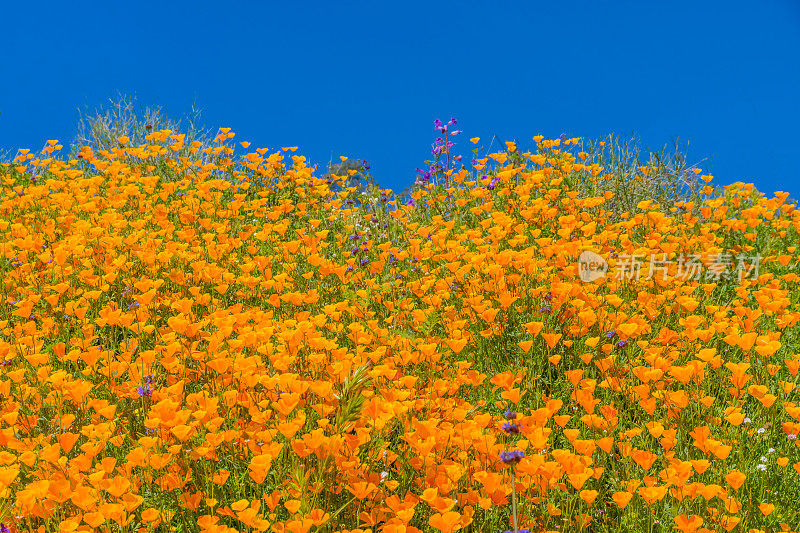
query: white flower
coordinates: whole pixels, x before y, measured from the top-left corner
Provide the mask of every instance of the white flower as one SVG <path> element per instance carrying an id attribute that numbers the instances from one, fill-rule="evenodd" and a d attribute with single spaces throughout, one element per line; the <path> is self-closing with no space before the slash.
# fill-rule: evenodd
<path id="1" fill-rule="evenodd" d="M 763 464 L 760 464 L 756 466 L 756 469 L 762 471 L 766 471 L 767 469 L 767 465 Z"/>
<path id="2" fill-rule="evenodd" d="M 389 473 L 384 471 L 385 472 L 381 472 L 380 477 L 380 481 L 381 483 L 385 481 L 389 476 Z"/>
<path id="3" fill-rule="evenodd" d="M 797 435 L 793 434 L 789 434 L 788 437 L 789 440 L 795 440 L 797 437 Z"/>
<path id="4" fill-rule="evenodd" d="M 762 427 L 761 429 L 760 427 L 757 431 L 758 434 L 762 434 L 765 433 L 766 429 Z"/>
<path id="5" fill-rule="evenodd" d="M 771 454 L 775 452 L 775 449 L 773 448 L 769 448 L 767 452 L 767 454 Z"/>
<path id="6" fill-rule="evenodd" d="M 764 456 L 763 455 L 760 459 L 760 462 L 765 463 L 769 460 Z"/>

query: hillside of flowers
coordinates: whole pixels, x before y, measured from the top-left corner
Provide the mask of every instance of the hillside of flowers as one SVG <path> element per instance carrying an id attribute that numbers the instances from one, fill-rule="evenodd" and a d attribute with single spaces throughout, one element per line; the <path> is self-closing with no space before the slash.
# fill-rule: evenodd
<path id="1" fill-rule="evenodd" d="M 101 531 L 418 533 L 422 532 L 772 532 L 800 530 L 800 423 L 797 250 L 800 215 L 786 193 L 766 196 L 747 183 L 719 187 L 698 167 L 681 175 L 699 185 L 682 201 L 647 193 L 657 169 L 647 163 L 613 175 L 600 150 L 585 151 L 581 139 L 533 139 L 529 152 L 511 142 L 490 152 L 477 137 L 461 143 L 474 152 L 470 162 L 452 154 L 453 123 L 436 122 L 442 136 L 408 200 L 400 202 L 385 190 L 356 191 L 345 175 L 324 174 L 294 148 L 254 148 L 224 128 L 208 141 L 190 141 L 180 132 L 153 128 L 140 143 L 123 135 L 104 148 L 87 146 L 70 155 L 54 140 L 40 152 L 20 151 L 0 169 L 0 532 L 60 532 Z"/>

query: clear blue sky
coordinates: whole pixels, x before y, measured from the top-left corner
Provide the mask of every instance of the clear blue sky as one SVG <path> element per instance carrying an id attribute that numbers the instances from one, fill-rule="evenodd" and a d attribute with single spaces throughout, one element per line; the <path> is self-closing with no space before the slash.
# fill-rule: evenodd
<path id="1" fill-rule="evenodd" d="M 677 137 L 690 141 L 689 158 L 712 172 L 716 182 L 753 181 L 762 192 L 786 191 L 800 199 L 797 139 L 800 105 L 800 2 L 794 0 L 753 2 L 733 1 L 597 1 L 480 3 L 350 2 L 132 2 L 6 3 L 0 45 L 0 152 L 23 147 L 39 150 L 49 138 L 67 143 L 74 135 L 78 107 L 94 108 L 119 92 L 134 96 L 143 105 L 160 105 L 174 118 L 187 113 L 193 103 L 202 109 L 206 126 L 234 128 L 237 141 L 249 140 L 256 147 L 300 146 L 299 152 L 321 166 L 343 154 L 369 160 L 377 183 L 398 193 L 415 179 L 414 167 L 422 167 L 435 137 L 433 119 L 456 117 L 464 134 L 457 139 L 466 154 L 468 137 L 517 141 L 529 146 L 534 135 L 600 138 L 609 133 L 640 136 L 646 148 L 661 148 Z"/>

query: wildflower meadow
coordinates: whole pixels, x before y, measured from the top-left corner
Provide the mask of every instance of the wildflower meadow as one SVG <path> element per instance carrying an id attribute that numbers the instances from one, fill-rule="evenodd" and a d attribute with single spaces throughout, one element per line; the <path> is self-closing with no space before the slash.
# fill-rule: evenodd
<path id="1" fill-rule="evenodd" d="M 638 160 L 614 140 L 544 139 L 494 145 L 460 132 L 457 120 L 436 121 L 431 157 L 407 198 L 400 200 L 387 189 L 350 186 L 365 166 L 337 175 L 311 164 L 297 147 L 255 148 L 225 127 L 202 139 L 152 125 L 68 151 L 55 139 L 39 152 L 20 150 L 0 169 L 0 530 L 14 532 L 149 531 L 306 533 L 529 532 L 784 532 L 800 530 L 800 426 L 797 253 L 800 213 L 786 192 L 766 196 L 747 183 L 717 186 L 711 175 L 679 158 Z"/>

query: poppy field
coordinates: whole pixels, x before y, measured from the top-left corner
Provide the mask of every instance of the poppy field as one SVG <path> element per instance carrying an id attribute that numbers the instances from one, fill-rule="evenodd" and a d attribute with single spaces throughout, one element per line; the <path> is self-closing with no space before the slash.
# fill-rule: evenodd
<path id="1" fill-rule="evenodd" d="M 345 175 L 324 175 L 294 148 L 254 148 L 225 128 L 203 143 L 168 129 L 152 128 L 141 143 L 122 135 L 104 148 L 87 146 L 68 156 L 56 140 L 39 152 L 21 150 L 0 169 L 0 528 L 12 532 L 148 531 L 383 532 L 772 532 L 800 530 L 800 424 L 797 251 L 800 214 L 785 192 L 766 196 L 747 183 L 719 186 L 698 167 L 680 173 L 694 188 L 681 200 L 656 180 L 658 162 L 613 172 L 600 144 L 588 150 L 580 139 L 533 139 L 529 150 L 512 142 L 486 151 L 477 137 L 463 143 L 473 154 L 471 162 L 452 155 L 453 141 L 437 140 L 433 162 L 405 203 L 378 188 L 358 192 Z M 579 258 L 586 251 L 606 264 L 595 280 L 582 280 Z M 457 132 L 436 121 L 445 140 Z"/>

